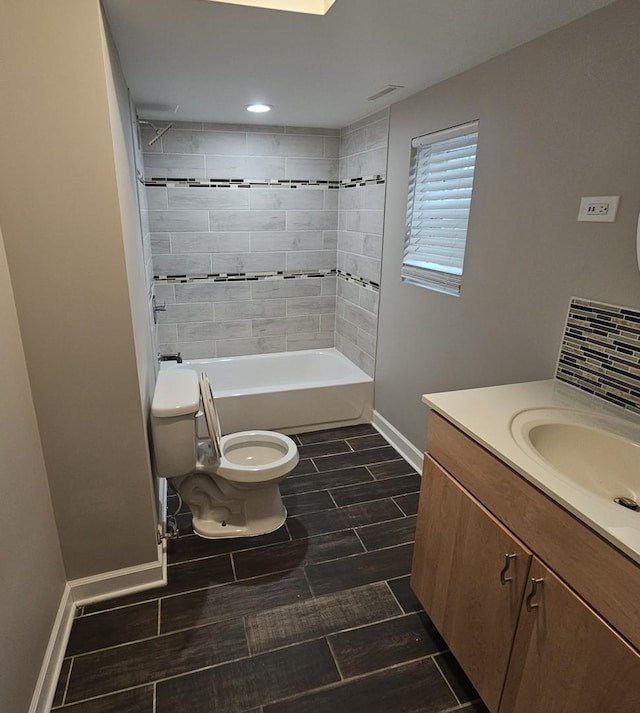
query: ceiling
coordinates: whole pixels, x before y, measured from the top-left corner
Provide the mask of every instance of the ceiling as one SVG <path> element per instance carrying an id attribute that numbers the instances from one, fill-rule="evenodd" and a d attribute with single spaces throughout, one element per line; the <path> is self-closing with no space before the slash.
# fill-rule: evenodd
<path id="1" fill-rule="evenodd" d="M 337 0 L 326 16 L 308 15 L 201 0 L 102 0 L 135 104 L 144 118 L 177 120 L 341 128 L 384 107 L 606 5 L 613 0 Z M 258 117 L 247 113 L 243 107 L 256 100 L 273 105 L 273 112 Z M 373 102 L 366 99 L 388 84 L 405 86 Z M 171 106 L 169 111 L 152 105 Z"/>

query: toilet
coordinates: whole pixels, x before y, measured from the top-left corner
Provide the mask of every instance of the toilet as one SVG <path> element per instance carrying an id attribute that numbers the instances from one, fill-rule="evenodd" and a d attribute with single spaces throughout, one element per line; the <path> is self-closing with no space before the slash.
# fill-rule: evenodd
<path id="1" fill-rule="evenodd" d="M 151 408 L 151 425 L 156 476 L 167 479 L 192 511 L 194 532 L 204 538 L 250 537 L 268 533 L 278 529 L 286 520 L 286 511 L 281 498 L 278 484 L 297 464 L 299 459 L 297 447 L 290 437 L 271 431 L 244 431 L 222 436 L 211 387 L 207 375 L 188 369 L 168 369 L 159 372 Z M 198 439 L 198 422 L 203 418 L 209 438 Z"/>

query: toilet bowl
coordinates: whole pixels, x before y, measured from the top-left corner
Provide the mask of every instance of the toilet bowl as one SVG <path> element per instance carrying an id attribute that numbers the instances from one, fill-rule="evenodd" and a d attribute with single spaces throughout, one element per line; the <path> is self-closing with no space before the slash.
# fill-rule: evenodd
<path id="1" fill-rule="evenodd" d="M 296 444 L 286 435 L 269 431 L 244 431 L 222 436 L 212 391 L 207 376 L 188 369 L 173 369 L 159 372 L 152 404 L 151 419 L 155 471 L 157 476 L 168 479 L 192 512 L 194 533 L 206 538 L 246 537 L 265 534 L 279 528 L 287 517 L 277 484 L 297 465 L 299 457 Z M 197 420 L 204 418 L 208 438 L 198 439 Z"/>

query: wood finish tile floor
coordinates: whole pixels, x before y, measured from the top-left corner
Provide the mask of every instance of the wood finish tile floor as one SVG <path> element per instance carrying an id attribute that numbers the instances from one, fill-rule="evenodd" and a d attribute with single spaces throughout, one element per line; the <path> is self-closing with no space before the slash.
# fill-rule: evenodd
<path id="1" fill-rule="evenodd" d="M 297 435 L 301 460 L 294 473 L 282 482 L 281 489 L 289 515 L 285 525 L 270 535 L 247 539 L 206 540 L 193 535 L 187 508 L 178 515 L 182 535 L 169 545 L 169 586 L 81 608 L 74 622 L 52 710 L 62 713 L 399 713 L 487 713 L 408 586 L 420 478 L 371 426 L 364 425 Z M 176 506 L 176 497 L 170 497 L 169 511 Z"/>

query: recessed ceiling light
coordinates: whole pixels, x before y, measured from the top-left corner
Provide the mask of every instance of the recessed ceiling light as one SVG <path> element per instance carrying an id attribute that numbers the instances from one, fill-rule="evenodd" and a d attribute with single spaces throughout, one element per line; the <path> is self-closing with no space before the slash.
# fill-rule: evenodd
<path id="1" fill-rule="evenodd" d="M 272 109 L 271 105 L 259 103 L 250 104 L 245 107 L 247 111 L 255 113 L 263 113 L 268 112 Z"/>
<path id="2" fill-rule="evenodd" d="M 237 4 L 247 6 L 310 14 L 325 15 L 336 0 L 212 0 L 215 2 L 222 2 L 230 4 Z"/>

